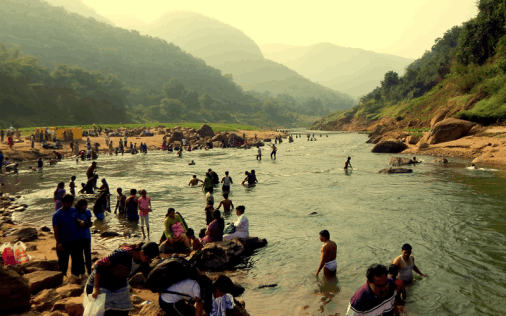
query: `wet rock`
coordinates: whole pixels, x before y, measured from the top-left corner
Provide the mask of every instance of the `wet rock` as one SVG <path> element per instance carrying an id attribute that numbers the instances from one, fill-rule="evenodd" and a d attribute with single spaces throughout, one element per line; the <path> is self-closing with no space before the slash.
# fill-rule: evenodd
<path id="1" fill-rule="evenodd" d="M 398 153 L 403 151 L 409 147 L 404 143 L 398 140 L 390 139 L 392 140 L 388 140 L 382 141 L 375 145 L 371 151 L 375 153 Z"/>
<path id="2" fill-rule="evenodd" d="M 28 282 L 30 289 L 31 293 L 33 294 L 45 289 L 54 288 L 62 284 L 63 280 L 63 275 L 61 272 L 51 271 L 39 271 L 26 274 L 25 273 L 24 277 Z"/>
<path id="3" fill-rule="evenodd" d="M 83 301 L 83 297 L 81 296 L 79 297 L 73 297 L 67 300 L 65 305 L 65 309 L 66 313 L 70 316 L 76 316 L 83 315 L 84 309 L 83 304 L 82 306 Z"/>
<path id="4" fill-rule="evenodd" d="M 107 231 L 102 233 L 101 232 L 100 237 L 104 238 L 107 237 L 117 237 L 121 235 L 117 232 L 111 231 Z"/>
<path id="5" fill-rule="evenodd" d="M 432 127 L 429 134 L 428 144 L 436 144 L 450 141 L 458 139 L 466 135 L 476 123 L 470 122 L 468 121 L 450 118 L 443 120 L 436 124 Z"/>
<path id="6" fill-rule="evenodd" d="M 313 212 L 308 215 L 313 215 L 317 214 L 317 212 Z"/>
<path id="7" fill-rule="evenodd" d="M 58 290 L 52 289 L 46 289 L 38 293 L 37 296 L 32 300 L 32 304 L 37 311 L 43 311 L 50 310 L 55 303 L 62 298 L 57 291 Z"/>
<path id="8" fill-rule="evenodd" d="M 276 284 L 270 284 L 266 285 L 262 285 L 257 288 L 259 289 L 266 288 L 275 287 L 278 285 Z"/>
<path id="9" fill-rule="evenodd" d="M 32 244 L 28 245 L 27 243 L 26 247 L 26 251 L 36 251 L 38 249 L 37 246 L 38 245 Z"/>
<path id="10" fill-rule="evenodd" d="M 266 246 L 267 244 L 267 240 L 263 238 L 253 237 L 250 237 L 246 238 L 237 238 L 241 244 L 242 244 L 245 249 L 246 254 L 251 254 L 255 250 Z"/>
<path id="11" fill-rule="evenodd" d="M 445 158 L 438 158 L 432 161 L 434 163 L 448 163 L 448 160 Z"/>
<path id="12" fill-rule="evenodd" d="M 215 134 L 211 127 L 208 125 L 207 124 L 203 124 L 197 131 L 197 132 L 201 138 L 206 137 L 213 137 Z"/>
<path id="13" fill-rule="evenodd" d="M 411 164 L 415 163 L 410 159 L 408 158 L 398 157 L 391 157 L 389 161 L 389 165 L 396 166 Z"/>
<path id="14" fill-rule="evenodd" d="M 61 298 L 76 297 L 81 296 L 83 293 L 83 288 L 81 285 L 73 284 L 68 284 L 68 285 L 61 287 L 57 288 L 56 291 L 59 295 Z"/>
<path id="15" fill-rule="evenodd" d="M 379 173 L 384 174 L 388 174 L 405 173 L 412 173 L 413 171 L 412 169 L 402 168 L 389 168 L 381 170 L 380 169 Z"/>
<path id="16" fill-rule="evenodd" d="M 271 139 L 263 139 L 263 142 L 271 142 Z"/>
<path id="17" fill-rule="evenodd" d="M 37 229 L 34 227 L 23 227 L 15 229 L 5 236 L 8 237 L 15 237 L 16 241 L 18 241 L 29 242 L 37 239 L 38 237 Z"/>
<path id="18" fill-rule="evenodd" d="M 30 304 L 31 293 L 29 284 L 22 276 L 15 271 L 4 267 L 0 264 L 0 314 L 4 314 L 4 312 L 29 306 Z"/>

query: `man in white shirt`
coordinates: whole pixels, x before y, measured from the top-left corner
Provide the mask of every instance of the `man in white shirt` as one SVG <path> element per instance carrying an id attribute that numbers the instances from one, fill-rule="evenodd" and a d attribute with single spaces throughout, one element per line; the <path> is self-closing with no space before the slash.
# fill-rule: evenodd
<path id="1" fill-rule="evenodd" d="M 245 210 L 244 206 L 241 205 L 236 207 L 236 215 L 239 217 L 237 221 L 233 222 L 234 226 L 236 227 L 236 231 L 234 233 L 228 234 L 223 236 L 223 240 L 231 240 L 237 237 L 241 238 L 245 238 L 249 237 L 249 221 L 245 215 L 244 214 Z"/>

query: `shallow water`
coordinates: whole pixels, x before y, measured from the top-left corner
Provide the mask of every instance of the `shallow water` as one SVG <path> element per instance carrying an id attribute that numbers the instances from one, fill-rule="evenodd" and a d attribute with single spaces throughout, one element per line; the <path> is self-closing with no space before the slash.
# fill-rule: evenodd
<path id="1" fill-rule="evenodd" d="M 279 145 L 278 159 L 269 159 L 270 150 L 264 147 L 262 162 L 255 160 L 256 150 L 222 149 L 184 153 L 182 159 L 176 158 L 175 153 L 152 152 L 148 154 L 102 157 L 98 160 L 98 175 L 107 179 L 113 193 L 116 187 L 146 189 L 151 197 L 154 211 L 151 216 L 152 238 L 156 242 L 163 229 L 162 221 L 168 207 L 173 207 L 184 215 L 189 225 L 197 231 L 205 225 L 205 198 L 200 189 L 188 187 L 188 182 L 194 173 L 202 180 L 208 167 L 214 169 L 220 177 L 228 170 L 234 181 L 231 197 L 235 205 L 245 205 L 250 224 L 250 235 L 266 238 L 270 244 L 251 257 L 251 268 L 234 271 L 234 276 L 247 288 L 243 298 L 251 315 L 314 315 L 345 314 L 350 297 L 365 281 L 365 271 L 370 264 L 377 263 L 388 265 L 400 252 L 401 244 L 412 244 L 416 264 L 429 278 L 415 277 L 415 281 L 408 288 L 408 302 L 405 308 L 408 315 L 504 315 L 506 311 L 506 201 L 504 190 L 506 183 L 504 170 L 466 170 L 469 162 L 451 159 L 448 167 L 429 163 L 433 157 L 417 157 L 425 162 L 413 167 L 413 174 L 384 175 L 376 173 L 387 166 L 388 159 L 394 155 L 370 153 L 371 145 L 365 143 L 367 135 L 336 133 L 313 142 L 297 138 L 290 144 L 286 141 Z M 47 167 L 41 172 L 22 172 L 17 176 L 4 176 L 4 191 L 21 193 L 29 207 L 26 212 L 17 214 L 15 219 L 49 225 L 54 206 L 51 197 L 58 181 L 65 181 L 67 188 L 71 174 L 78 176 L 77 183 L 83 182 L 89 162 L 64 161 L 55 167 Z M 338 281 L 313 277 L 319 263 L 320 242 L 317 233 L 326 228 L 338 246 Z M 244 177 L 244 171 L 255 168 L 260 184 L 253 188 L 239 186 Z M 138 226 L 130 226 L 113 215 L 106 218 L 105 225 L 117 230 L 128 228 L 140 234 Z M 342 169 L 347 156 L 352 156 L 353 172 L 345 173 Z M 257 288 L 265 284 L 278 284 L 272 288 Z M 189 160 L 195 160 L 196 166 L 187 166 Z M 234 220 L 236 215 L 231 215 L 226 221 Z M 215 194 L 216 204 L 221 199 Z"/>

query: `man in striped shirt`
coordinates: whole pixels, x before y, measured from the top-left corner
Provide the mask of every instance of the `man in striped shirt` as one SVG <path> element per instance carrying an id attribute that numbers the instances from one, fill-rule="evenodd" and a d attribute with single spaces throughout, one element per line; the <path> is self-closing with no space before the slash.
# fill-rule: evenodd
<path id="1" fill-rule="evenodd" d="M 399 315 L 395 306 L 396 286 L 393 280 L 387 277 L 388 270 L 384 265 L 374 264 L 368 268 L 366 275 L 368 281 L 358 289 L 350 301 L 346 316 L 394 316 Z"/>

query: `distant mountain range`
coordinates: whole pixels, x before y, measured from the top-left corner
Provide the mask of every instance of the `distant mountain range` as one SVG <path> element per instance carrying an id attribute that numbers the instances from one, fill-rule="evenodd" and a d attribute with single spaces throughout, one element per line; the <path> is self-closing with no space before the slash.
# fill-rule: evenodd
<path id="1" fill-rule="evenodd" d="M 81 15 L 85 17 L 90 17 L 100 22 L 106 23 L 114 26 L 116 24 L 109 19 L 101 15 L 93 8 L 87 5 L 80 0 L 43 0 L 53 6 L 63 7 L 67 10 Z"/>
<path id="2" fill-rule="evenodd" d="M 415 60 L 397 56 L 377 53 L 360 49 L 343 47 L 328 43 L 320 43 L 308 46 L 295 46 L 279 44 L 268 44 L 260 45 L 263 55 L 267 58 L 284 65 L 315 82 L 358 98 L 371 91 L 379 85 L 386 72 L 394 71 L 402 75 L 406 66 Z"/>

